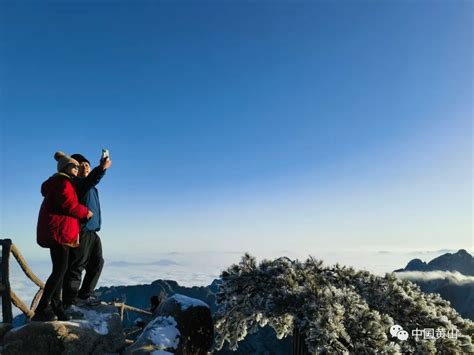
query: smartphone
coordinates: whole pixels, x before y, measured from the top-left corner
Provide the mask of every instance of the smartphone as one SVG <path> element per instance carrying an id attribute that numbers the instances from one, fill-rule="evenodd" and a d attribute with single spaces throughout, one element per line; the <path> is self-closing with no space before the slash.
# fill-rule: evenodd
<path id="1" fill-rule="evenodd" d="M 107 149 L 102 149 L 102 160 L 104 160 L 108 158 L 109 158 L 109 150 Z"/>

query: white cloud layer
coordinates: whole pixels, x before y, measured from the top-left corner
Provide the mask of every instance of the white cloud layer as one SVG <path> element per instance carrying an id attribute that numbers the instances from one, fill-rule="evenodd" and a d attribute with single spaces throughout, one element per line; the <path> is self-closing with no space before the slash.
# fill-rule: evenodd
<path id="1" fill-rule="evenodd" d="M 429 271 L 425 272 L 421 271 L 410 271 L 404 272 L 396 273 L 397 277 L 411 281 L 423 281 L 446 280 L 451 283 L 459 285 L 470 283 L 474 283 L 474 276 L 468 276 L 458 272 L 444 271 Z"/>
<path id="2" fill-rule="evenodd" d="M 147 255 L 110 256 L 104 255 L 105 263 L 98 287 L 105 286 L 148 284 L 158 279 L 173 280 L 184 286 L 208 286 L 225 269 L 234 263 L 239 262 L 245 251 L 225 252 L 210 252 L 191 252 L 151 253 Z M 382 276 L 386 273 L 405 266 L 407 262 L 413 258 L 412 252 L 385 251 L 381 252 L 374 251 L 328 252 L 320 251 L 312 254 L 315 258 L 323 260 L 326 265 L 338 263 L 358 269 L 363 269 Z M 15 293 L 29 306 L 32 299 L 38 288 L 24 274 L 16 262 L 12 259 L 10 282 Z M 407 272 L 396 274 L 401 278 L 426 280 L 447 279 L 454 283 L 461 284 L 467 282 L 474 282 L 474 277 L 469 277 L 459 273 L 445 272 Z M 27 259 L 32 270 L 41 280 L 46 281 L 51 271 L 51 260 L 36 261 Z M 310 254 L 292 252 L 288 250 L 282 250 L 278 252 L 252 253 L 259 260 L 265 258 L 272 259 L 282 256 L 303 260 L 307 258 Z M 429 260 L 442 254 L 444 251 L 424 251 L 423 259 Z M 14 315 L 21 313 L 18 309 L 14 308 Z"/>

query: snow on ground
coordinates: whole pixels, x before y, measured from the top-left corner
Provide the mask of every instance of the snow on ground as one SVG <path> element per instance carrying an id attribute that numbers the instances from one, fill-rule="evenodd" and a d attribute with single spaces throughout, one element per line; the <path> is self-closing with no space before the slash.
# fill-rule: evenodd
<path id="1" fill-rule="evenodd" d="M 74 319 L 63 323 L 78 327 L 89 329 L 93 329 L 97 333 L 103 335 L 108 335 L 108 320 L 112 315 L 112 313 L 101 313 L 91 310 L 89 310 L 75 306 L 71 306 L 71 311 L 76 312 L 83 313 L 84 319 Z"/>
<path id="2" fill-rule="evenodd" d="M 154 319 L 147 325 L 139 339 L 142 338 L 148 339 L 160 350 L 171 348 L 176 349 L 179 343 L 179 338 L 181 334 L 177 328 L 177 323 L 175 319 L 171 316 L 163 317 L 165 316 L 159 316 Z"/>

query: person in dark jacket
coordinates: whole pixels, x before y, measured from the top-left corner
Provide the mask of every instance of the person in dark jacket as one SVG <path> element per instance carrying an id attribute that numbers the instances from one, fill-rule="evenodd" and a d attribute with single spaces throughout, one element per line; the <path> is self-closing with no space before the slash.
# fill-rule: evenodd
<path id="1" fill-rule="evenodd" d="M 68 266 L 69 252 L 78 246 L 79 226 L 79 219 L 91 218 L 93 214 L 86 206 L 79 204 L 75 189 L 72 184 L 71 178 L 77 175 L 80 163 L 61 152 L 56 152 L 54 157 L 57 161 L 57 173 L 42 184 L 41 192 L 44 197 L 39 214 L 37 228 L 37 242 L 41 247 L 49 248 L 52 262 L 52 272 L 45 284 L 44 291 L 33 316 L 32 321 L 48 321 L 55 320 L 57 315 L 58 320 L 68 320 L 61 302 L 60 295 L 63 279 Z"/>
<path id="2" fill-rule="evenodd" d="M 80 165 L 80 169 L 77 177 L 73 180 L 80 202 L 87 206 L 94 213 L 93 217 L 81 225 L 80 238 L 80 246 L 70 253 L 69 266 L 64 279 L 63 288 L 63 302 L 65 307 L 76 304 L 78 300 L 87 302 L 90 306 L 98 303 L 93 294 L 101 273 L 104 262 L 102 254 L 102 247 L 100 238 L 97 233 L 101 227 L 101 214 L 99 196 L 96 186 L 101 180 L 105 174 L 106 170 L 111 166 L 111 161 L 108 157 L 101 159 L 100 164 L 90 172 L 90 163 L 82 154 L 73 154 L 72 157 L 78 161 Z M 81 285 L 82 271 L 85 270 L 85 275 Z"/>

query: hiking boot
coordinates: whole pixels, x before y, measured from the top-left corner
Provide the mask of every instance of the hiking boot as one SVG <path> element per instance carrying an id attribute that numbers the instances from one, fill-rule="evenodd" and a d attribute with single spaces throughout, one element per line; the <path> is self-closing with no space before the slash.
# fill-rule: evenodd
<path id="1" fill-rule="evenodd" d="M 31 321 L 46 322 L 52 321 L 56 321 L 58 318 L 51 309 L 45 309 L 47 310 L 39 311 L 35 312 L 35 314 L 31 319 Z"/>
<path id="2" fill-rule="evenodd" d="M 63 309 L 66 310 L 74 305 L 76 305 L 76 301 L 63 301 Z"/>
<path id="3" fill-rule="evenodd" d="M 68 314 L 65 313 L 64 308 L 61 307 L 54 310 L 54 314 L 56 315 L 58 320 L 61 321 L 68 321 L 72 319 L 72 317 Z"/>
<path id="4" fill-rule="evenodd" d="M 78 297 L 78 300 L 77 305 L 80 306 L 86 306 L 93 307 L 97 306 L 101 304 L 101 301 L 97 298 L 93 296 L 91 296 L 84 298 Z"/>

